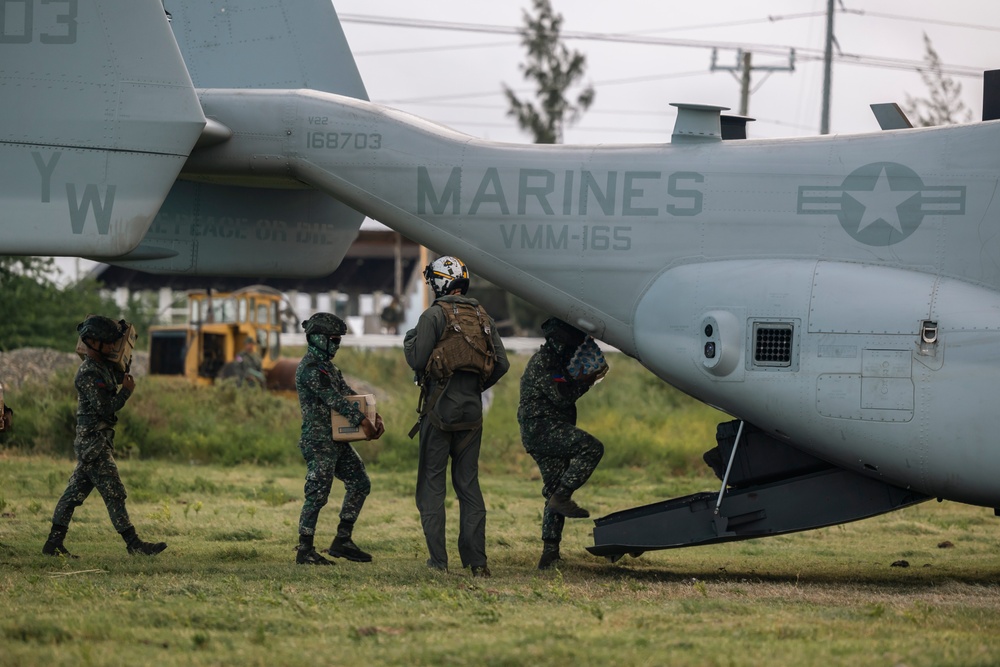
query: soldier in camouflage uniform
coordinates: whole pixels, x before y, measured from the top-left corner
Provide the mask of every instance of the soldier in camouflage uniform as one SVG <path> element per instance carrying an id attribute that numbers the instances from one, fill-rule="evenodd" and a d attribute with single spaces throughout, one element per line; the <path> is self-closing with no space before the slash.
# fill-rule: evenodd
<path id="1" fill-rule="evenodd" d="M 155 555 L 167 548 L 165 542 L 148 543 L 139 539 L 129 517 L 125 504 L 127 494 L 114 459 L 114 429 L 119 411 L 134 391 L 135 383 L 132 376 L 113 367 L 106 357 L 124 333 L 120 324 L 106 317 L 91 316 L 78 326 L 78 332 L 87 349 L 87 353 L 75 377 L 78 400 L 76 435 L 74 442 L 77 464 L 67 486 L 54 511 L 51 531 L 42 549 L 44 555 L 74 557 L 63 544 L 73 513 L 96 487 L 106 504 L 112 523 L 125 542 L 129 554 Z"/>
<path id="2" fill-rule="evenodd" d="M 4 403 L 4 387 L 2 383 L 0 383 L 0 406 L 2 406 L 2 411 L 0 411 L 0 432 L 8 431 L 12 428 L 13 410 Z"/>
<path id="3" fill-rule="evenodd" d="M 543 550 L 538 569 L 549 569 L 560 560 L 559 549 L 565 518 L 587 518 L 590 513 L 575 503 L 570 495 L 587 481 L 603 456 L 604 448 L 600 441 L 588 433 L 576 427 L 577 416 L 576 401 L 592 387 L 596 376 L 575 379 L 567 372 L 567 365 L 576 349 L 587 338 L 583 332 L 556 318 L 549 318 L 542 325 L 546 340 L 529 361 L 520 382 L 520 401 L 517 415 L 524 447 L 538 465 L 544 483 L 542 494 L 547 500 L 543 513 L 542 528 Z"/>
<path id="4" fill-rule="evenodd" d="M 352 540 L 353 528 L 371 487 L 363 462 L 355 449 L 349 443 L 333 441 L 331 418 L 331 409 L 345 416 L 352 426 L 359 426 L 369 440 L 379 437 L 382 433 L 362 412 L 344 397 L 356 393 L 346 383 L 341 372 L 332 362 L 347 328 L 343 320 L 330 313 L 317 313 L 303 323 L 308 343 L 307 353 L 297 367 L 296 385 L 303 421 L 299 446 L 307 465 L 304 493 L 305 498 L 299 522 L 299 542 L 296 559 L 299 564 L 331 565 L 330 561 L 316 552 L 313 543 L 319 512 L 327 503 L 334 477 L 344 482 L 345 492 L 337 534 L 326 553 L 357 562 L 371 562 L 372 556 L 357 547 Z"/>
<path id="5" fill-rule="evenodd" d="M 237 355 L 234 360 L 238 367 L 238 373 L 237 378 L 239 386 L 247 386 L 263 388 L 266 384 L 266 378 L 263 371 L 261 358 L 256 351 L 256 341 L 250 337 L 245 338 L 243 351 Z"/>

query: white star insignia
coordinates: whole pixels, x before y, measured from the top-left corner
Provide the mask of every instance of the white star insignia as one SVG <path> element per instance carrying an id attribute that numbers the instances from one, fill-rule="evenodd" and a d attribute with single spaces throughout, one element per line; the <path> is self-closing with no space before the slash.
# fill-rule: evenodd
<path id="1" fill-rule="evenodd" d="M 864 207 L 865 211 L 859 224 L 857 233 L 859 233 L 880 219 L 884 221 L 900 233 L 904 233 L 900 221 L 897 208 L 904 202 L 916 195 L 920 191 L 906 190 L 895 191 L 891 189 L 886 174 L 884 166 L 879 175 L 873 190 L 869 191 L 846 191 L 846 194 L 854 199 Z"/>

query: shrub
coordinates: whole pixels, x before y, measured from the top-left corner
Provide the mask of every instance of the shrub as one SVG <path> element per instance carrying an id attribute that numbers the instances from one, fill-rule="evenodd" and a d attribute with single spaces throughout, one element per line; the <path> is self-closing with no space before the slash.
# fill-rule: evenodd
<path id="1" fill-rule="evenodd" d="M 302 463 L 297 445 L 302 419 L 295 395 L 256 391 L 225 383 L 203 387 L 175 377 L 141 377 L 135 393 L 121 412 L 116 434 L 117 455 L 200 463 L 294 465 Z M 611 373 L 578 402 L 580 426 L 602 440 L 607 448 L 602 468 L 658 466 L 670 474 L 705 473 L 700 454 L 714 445 L 715 425 L 727 417 L 659 381 L 635 361 L 621 354 L 610 356 Z M 417 459 L 417 439 L 406 436 L 415 421 L 418 392 L 399 349 L 368 350 L 344 348 L 335 361 L 356 391 L 374 391 L 387 429 L 380 441 L 354 443 L 367 465 L 384 470 L 414 470 Z M 60 372 L 46 381 L 31 381 L 8 393 L 7 400 L 16 410 L 15 428 L 0 439 L 2 446 L 27 452 L 72 456 L 76 406 L 73 372 Z M 511 370 L 492 390 L 485 419 L 481 464 L 485 471 L 531 472 L 535 465 L 521 445 L 516 416 L 520 378 L 529 355 L 511 354 Z"/>

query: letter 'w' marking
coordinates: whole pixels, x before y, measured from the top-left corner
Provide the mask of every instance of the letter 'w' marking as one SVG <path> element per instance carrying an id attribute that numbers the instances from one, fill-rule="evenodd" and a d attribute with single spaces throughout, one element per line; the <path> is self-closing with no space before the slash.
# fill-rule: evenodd
<path id="1" fill-rule="evenodd" d="M 67 196 L 73 234 L 82 234 L 86 222 L 88 210 L 93 209 L 94 216 L 98 231 L 102 235 L 108 234 L 110 227 L 110 221 L 114 203 L 115 191 L 115 185 L 107 185 L 105 200 L 102 204 L 97 186 L 93 184 L 88 184 L 85 189 L 81 200 L 77 200 L 76 186 L 72 183 L 67 183 Z"/>

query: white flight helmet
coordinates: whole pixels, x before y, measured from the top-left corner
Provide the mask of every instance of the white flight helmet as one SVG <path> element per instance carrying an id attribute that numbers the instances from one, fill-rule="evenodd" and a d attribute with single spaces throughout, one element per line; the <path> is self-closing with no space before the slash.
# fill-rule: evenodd
<path id="1" fill-rule="evenodd" d="M 469 273 L 465 263 L 453 256 L 444 256 L 435 260 L 426 267 L 423 274 L 426 282 L 432 289 L 437 299 L 459 288 L 464 295 L 468 290 L 469 284 Z"/>

